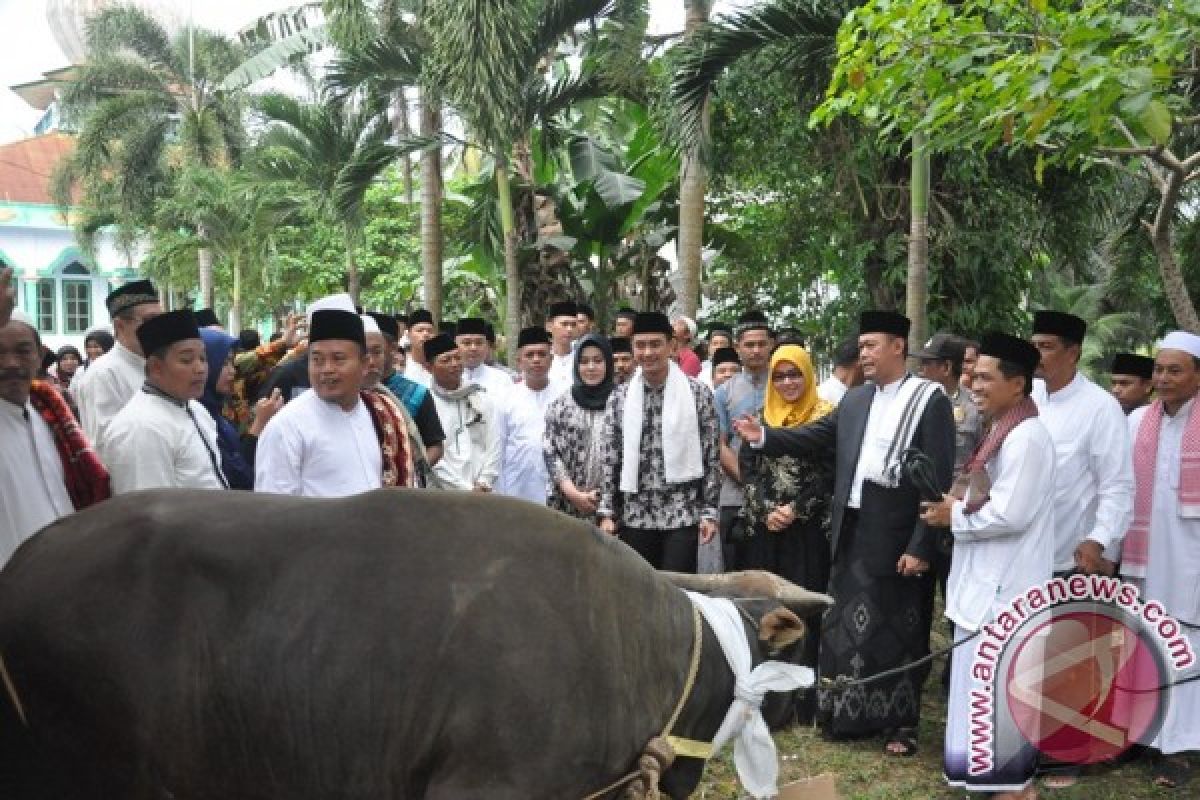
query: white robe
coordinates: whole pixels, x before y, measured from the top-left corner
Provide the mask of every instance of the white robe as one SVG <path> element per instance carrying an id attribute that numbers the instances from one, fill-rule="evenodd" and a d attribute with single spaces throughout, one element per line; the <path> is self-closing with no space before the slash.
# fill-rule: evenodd
<path id="1" fill-rule="evenodd" d="M 138 391 L 107 426 L 97 446 L 98 455 L 109 470 L 113 494 L 117 495 L 143 489 L 168 488 L 224 489 L 213 461 L 219 464 L 216 425 L 210 414 L 197 401 L 189 400 L 187 409 L 175 402 L 145 391 Z"/>
<path id="2" fill-rule="evenodd" d="M 480 364 L 477 368 L 464 368 L 463 381 L 470 383 L 474 383 L 484 388 L 495 407 L 500 408 L 503 404 L 508 393 L 515 384 L 512 377 L 501 369 L 485 364 Z"/>
<path id="3" fill-rule="evenodd" d="M 570 386 L 574 381 L 574 377 L 573 373 L 575 354 L 574 350 L 563 355 L 552 354 L 552 361 L 549 373 L 549 378 L 552 383 L 556 383 L 560 385 Z"/>
<path id="4" fill-rule="evenodd" d="M 962 500 L 954 505 L 951 526 L 954 538 L 954 551 L 947 589 L 946 616 L 955 623 L 955 641 L 961 641 L 997 615 L 1018 594 L 1051 578 L 1055 520 L 1053 495 L 1044 489 L 1053 484 L 1055 475 L 1054 442 L 1039 419 L 1028 419 L 1013 428 L 998 452 L 984 467 L 992 484 L 986 504 L 973 514 L 966 514 Z M 994 775 L 966 777 L 967 749 L 970 738 L 970 710 L 971 670 L 974 663 L 974 647 L 969 643 L 955 652 L 951 665 L 951 681 L 945 738 L 947 776 L 951 785 L 976 791 L 1008 791 L 1023 788 L 1032 779 L 1035 760 L 1033 749 L 1027 746 L 1002 756 L 1012 759 L 1010 765 L 1022 778 L 1004 783 Z"/>
<path id="5" fill-rule="evenodd" d="M 552 380 L 543 390 L 533 391 L 525 383 L 515 384 L 504 407 L 497 416 L 497 433 L 502 451 L 500 472 L 496 487 L 497 492 L 531 501 L 540 505 L 546 505 L 549 488 L 549 479 L 544 458 L 543 439 L 546 409 L 566 388 Z"/>
<path id="6" fill-rule="evenodd" d="M 835 375 L 831 375 L 820 383 L 817 388 L 817 393 L 819 398 L 835 406 L 838 405 L 848 390 L 848 389 Z"/>
<path id="7" fill-rule="evenodd" d="M 443 456 L 432 469 L 443 487 L 471 491 L 478 483 L 493 488 L 499 473 L 501 452 L 496 419 L 496 407 L 486 391 L 473 393 L 469 405 L 467 399 L 450 399 L 442 396 L 434 389 L 431 393 L 445 436 Z"/>
<path id="8" fill-rule="evenodd" d="M 99 442 L 106 427 L 134 395 L 138 393 L 145 381 L 145 359 L 117 342 L 111 350 L 99 358 L 71 385 L 70 390 L 79 412 L 81 426 L 88 440 L 94 445 Z"/>
<path id="9" fill-rule="evenodd" d="M 289 403 L 269 421 L 258 442 L 255 463 L 255 491 L 311 497 L 342 497 L 382 488 L 382 454 L 370 413 L 361 401 L 348 413 L 336 404 L 321 400 L 313 390 L 307 390 Z"/>
<path id="10" fill-rule="evenodd" d="M 65 487 L 63 466 L 49 427 L 37 412 L 27 403 L 22 408 L 0 398 L 0 568 L 5 564 L 20 544 L 40 529 L 75 510 Z"/>
<path id="11" fill-rule="evenodd" d="M 1105 557 L 1115 562 L 1120 560 L 1121 543 L 1132 519 L 1133 477 L 1127 418 L 1114 397 L 1078 373 L 1069 384 L 1053 394 L 1048 394 L 1044 381 L 1035 380 L 1032 396 L 1039 409 L 1040 419 L 1054 440 L 1056 455 L 1055 506 L 1056 510 L 1054 570 L 1059 571 L 1074 569 L 1074 550 L 1085 538 L 1094 540 L 1104 547 Z"/>
<path id="12" fill-rule="evenodd" d="M 419 383 L 427 388 L 432 385 L 432 374 L 423 366 L 410 356 L 406 362 L 404 376 L 410 380 Z"/>
<path id="13" fill-rule="evenodd" d="M 1160 430 L 1155 471 L 1146 573 L 1142 586 L 1144 598 L 1158 600 L 1170 615 L 1189 625 L 1200 625 L 1200 585 L 1196 579 L 1200 574 L 1200 520 L 1182 518 L 1179 513 L 1179 490 L 1182 440 L 1194 400 L 1189 401 L 1173 416 L 1164 415 Z M 1166 715 L 1157 737 L 1147 744 L 1168 754 L 1200 749 L 1200 682 L 1192 682 L 1171 688 Z M 1144 407 L 1134 411 L 1129 417 L 1129 432 L 1134 437 L 1146 411 Z M 1200 655 L 1200 631 L 1184 627 L 1194 652 Z"/>

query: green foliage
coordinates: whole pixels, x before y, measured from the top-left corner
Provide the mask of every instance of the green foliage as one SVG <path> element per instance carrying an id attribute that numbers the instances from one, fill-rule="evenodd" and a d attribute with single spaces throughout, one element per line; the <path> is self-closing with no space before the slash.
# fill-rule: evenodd
<path id="1" fill-rule="evenodd" d="M 938 149 L 980 148 L 1019 143 L 1043 146 L 1052 158 L 1074 159 L 1095 154 L 1097 149 L 1167 144 L 1186 116 L 1194 113 L 1193 50 L 1200 25 L 1200 2 L 1189 0 L 1167 4 L 1089 0 L 1085 2 L 1009 0 L 904 0 L 872 0 L 850 14 L 838 37 L 838 60 L 827 100 L 812 117 L 823 122 L 846 112 L 880 124 L 881 133 L 895 143 L 919 129 L 927 132 Z"/>

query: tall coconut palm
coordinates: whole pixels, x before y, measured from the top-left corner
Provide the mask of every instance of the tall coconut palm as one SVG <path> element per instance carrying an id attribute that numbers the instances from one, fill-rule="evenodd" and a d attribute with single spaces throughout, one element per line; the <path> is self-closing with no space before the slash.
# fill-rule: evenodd
<path id="1" fill-rule="evenodd" d="M 268 126 L 259 142 L 252 163 L 256 172 L 266 180 L 282 182 L 295 190 L 297 202 L 310 203 L 327 220 L 341 231 L 344 241 L 347 292 L 357 301 L 361 287 L 355 252 L 364 227 L 363 200 L 367 189 L 383 170 L 401 156 L 429 146 L 428 140 L 408 139 L 395 144 L 388 142 L 392 135 L 385 99 L 370 95 L 342 98 L 325 91 L 316 102 L 308 103 L 275 92 L 258 98 L 257 106 Z"/>
<path id="2" fill-rule="evenodd" d="M 172 177 L 180 165 L 229 166 L 240 161 L 245 141 L 238 95 L 220 90 L 219 81 L 246 57 L 242 46 L 212 31 L 185 29 L 172 39 L 158 21 L 135 6 L 106 9 L 87 21 L 87 60 L 64 92 L 63 105 L 67 123 L 79 131 L 75 154 L 61 166 L 55 181 L 59 204 L 70 203 L 72 186 L 81 189 L 83 205 L 121 225 L 127 237 L 150 222 L 157 201 L 171 192 Z M 202 302 L 211 306 L 213 294 L 212 259 L 209 248 L 200 248 L 198 258 Z M 203 227 L 196 231 L 203 238 Z"/>
<path id="3" fill-rule="evenodd" d="M 680 194 L 678 244 L 679 266 L 682 274 L 681 309 L 684 315 L 695 318 L 700 300 L 705 211 L 706 172 L 699 142 L 694 142 L 685 149 L 680 178 Z M 708 0 L 685 0 L 685 33 L 694 38 L 708 18 L 710 10 Z M 700 127 L 706 131 L 708 124 L 708 103 L 706 98 L 700 111 Z"/>

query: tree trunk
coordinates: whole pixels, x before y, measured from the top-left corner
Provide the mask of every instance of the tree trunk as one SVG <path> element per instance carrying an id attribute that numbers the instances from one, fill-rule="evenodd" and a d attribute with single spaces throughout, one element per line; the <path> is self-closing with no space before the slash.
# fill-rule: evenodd
<path id="1" fill-rule="evenodd" d="M 443 262 L 443 240 L 441 214 L 442 186 L 441 148 L 434 148 L 421 153 L 421 260 L 424 291 L 423 296 L 424 305 L 432 314 L 437 324 L 441 322 L 443 302 L 442 266 Z M 434 136 L 441 130 L 441 115 L 439 102 L 428 92 L 421 92 L 420 136 Z"/>
<path id="2" fill-rule="evenodd" d="M 241 287 L 242 279 L 240 259 L 234 258 L 232 265 L 232 278 L 233 284 L 232 288 L 231 303 L 228 320 L 228 331 L 236 337 L 242 328 L 242 308 Z"/>
<path id="3" fill-rule="evenodd" d="M 199 288 L 202 308 L 214 308 L 213 255 L 211 249 L 207 247 L 201 247 L 197 251 Z M 202 240 L 207 239 L 207 228 L 203 225 L 197 225 L 197 236 Z"/>
<path id="4" fill-rule="evenodd" d="M 346 226 L 344 233 L 346 256 L 345 264 L 346 268 L 346 280 L 347 290 L 356 306 L 360 304 L 360 279 L 355 251 L 355 246 L 357 238 L 350 226 Z"/>
<path id="5" fill-rule="evenodd" d="M 1161 198 L 1153 223 L 1144 223 L 1149 233 L 1163 282 L 1164 290 L 1177 324 L 1181 329 L 1200 334 L 1200 321 L 1186 285 L 1182 271 L 1175 256 L 1171 225 L 1175 215 L 1183 187 L 1189 174 L 1200 165 L 1192 162 L 1200 160 L 1200 155 L 1191 157 L 1180 166 L 1168 165 L 1161 172 L 1165 181 L 1160 184 Z"/>
<path id="6" fill-rule="evenodd" d="M 506 313 L 505 328 L 507 339 L 507 349 L 509 366 L 515 368 L 518 337 L 521 325 L 521 278 L 517 254 L 517 237 L 508 170 L 507 159 L 500 158 L 495 168 L 501 224 L 504 240 L 504 251 L 506 290 Z"/>
<path id="7" fill-rule="evenodd" d="M 703 239 L 705 215 L 706 170 L 702 161 L 701 144 L 697 142 L 683 154 L 681 172 L 677 250 L 681 275 L 680 312 L 694 319 L 700 306 Z M 685 0 L 685 30 L 690 36 L 709 18 L 709 0 Z M 702 139 L 708 136 L 709 108 L 706 99 L 701 127 Z"/>
<path id="8" fill-rule="evenodd" d="M 928 278 L 929 274 L 928 249 L 928 214 L 930 183 L 930 163 L 926 135 L 917 131 L 912 138 L 910 229 L 908 245 L 908 265 L 906 287 L 906 314 L 912 322 L 909 340 L 910 352 L 914 352 L 925 344 L 927 333 Z"/>
<path id="9" fill-rule="evenodd" d="M 409 121 L 406 90 L 402 88 L 393 93 L 392 106 L 392 120 L 393 132 L 400 138 L 405 138 L 411 135 L 411 125 Z M 401 168 L 401 173 L 405 202 L 411 206 L 414 200 L 413 166 L 410 154 L 404 154 Z"/>

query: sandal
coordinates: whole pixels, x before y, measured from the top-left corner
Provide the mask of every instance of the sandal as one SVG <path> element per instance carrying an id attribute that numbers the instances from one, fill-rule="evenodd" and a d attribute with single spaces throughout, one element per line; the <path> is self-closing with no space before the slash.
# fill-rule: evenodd
<path id="1" fill-rule="evenodd" d="M 1043 764 L 1039 771 L 1042 775 L 1042 786 L 1049 790 L 1059 790 L 1071 788 L 1078 784 L 1081 776 L 1081 768 L 1077 765 L 1058 763 Z"/>
<path id="2" fill-rule="evenodd" d="M 1155 759 L 1152 769 L 1153 783 L 1156 787 L 1166 789 L 1176 789 L 1185 786 L 1192 778 L 1193 766 L 1186 756 L 1178 755 L 1164 755 Z"/>
<path id="3" fill-rule="evenodd" d="M 893 731 L 887 738 L 884 748 L 885 755 L 901 758 L 909 758 L 918 754 L 918 745 L 917 732 L 911 728 L 900 728 Z"/>

